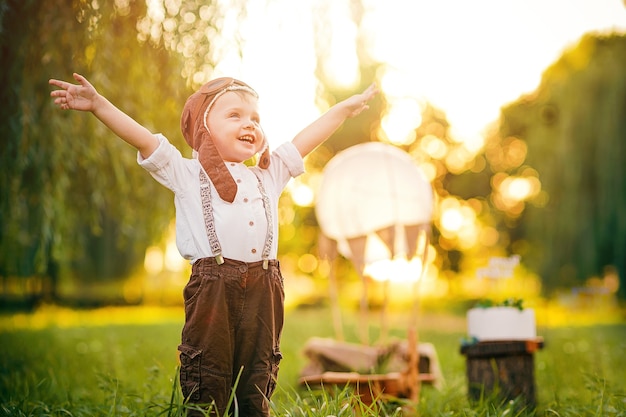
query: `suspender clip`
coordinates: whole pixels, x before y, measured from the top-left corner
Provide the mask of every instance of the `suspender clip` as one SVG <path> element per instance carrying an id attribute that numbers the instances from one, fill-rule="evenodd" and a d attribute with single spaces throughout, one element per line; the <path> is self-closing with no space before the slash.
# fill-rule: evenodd
<path id="1" fill-rule="evenodd" d="M 215 257 L 216 262 L 219 266 L 220 265 L 224 263 L 224 259 L 222 255 L 220 254 L 216 254 Z"/>
<path id="2" fill-rule="evenodd" d="M 266 270 L 268 269 L 269 263 L 268 259 L 264 259 L 263 262 L 263 269 Z"/>

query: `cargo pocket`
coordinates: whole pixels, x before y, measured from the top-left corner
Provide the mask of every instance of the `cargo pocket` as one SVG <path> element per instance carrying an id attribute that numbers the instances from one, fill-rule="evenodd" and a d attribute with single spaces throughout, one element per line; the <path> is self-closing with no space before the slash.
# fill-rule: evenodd
<path id="1" fill-rule="evenodd" d="M 267 386 L 265 395 L 268 400 L 272 395 L 276 387 L 279 369 L 279 364 L 283 357 L 278 347 L 274 347 L 273 354 L 271 362 L 271 366 L 270 375 Z"/>
<path id="2" fill-rule="evenodd" d="M 180 372 L 180 383 L 182 392 L 185 399 L 193 403 L 200 401 L 200 388 L 201 376 L 200 372 L 202 351 L 181 343 L 178 347 L 180 354 L 180 361 L 181 365 Z"/>

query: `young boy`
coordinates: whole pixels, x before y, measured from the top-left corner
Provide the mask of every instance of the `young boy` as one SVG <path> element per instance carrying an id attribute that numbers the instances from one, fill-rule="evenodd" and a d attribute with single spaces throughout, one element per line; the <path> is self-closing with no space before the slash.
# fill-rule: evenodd
<path id="1" fill-rule="evenodd" d="M 109 102 L 81 75 L 73 74 L 77 84 L 51 79 L 48 83 L 59 88 L 50 93 L 59 108 L 91 112 L 115 134 L 138 150 L 138 162 L 158 181 L 175 193 L 177 246 L 182 256 L 192 263 L 191 277 L 183 292 L 185 307 L 185 322 L 179 347 L 181 364 L 180 381 L 183 394 L 190 403 L 213 404 L 212 413 L 222 416 L 227 410 L 231 389 L 240 375 L 236 388 L 234 409 L 244 416 L 269 416 L 268 401 L 274 390 L 281 355 L 279 346 L 283 320 L 283 280 L 277 259 L 278 225 L 278 198 L 287 182 L 304 171 L 303 158 L 329 137 L 349 117 L 355 116 L 368 108 L 367 103 L 377 92 L 375 85 L 337 104 L 288 142 L 281 145 L 269 156 L 267 139 L 260 125 L 257 93 L 245 83 L 231 78 L 219 78 L 204 85 L 186 101 L 181 120 L 181 131 L 193 151 L 194 159 L 185 158 L 162 134 L 153 134 Z M 258 167 L 249 167 L 242 163 L 259 153 Z"/>

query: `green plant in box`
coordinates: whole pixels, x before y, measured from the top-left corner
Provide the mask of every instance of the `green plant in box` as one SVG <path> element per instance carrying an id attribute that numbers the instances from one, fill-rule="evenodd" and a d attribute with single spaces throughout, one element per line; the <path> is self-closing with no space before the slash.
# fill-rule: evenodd
<path id="1" fill-rule="evenodd" d="M 524 310 L 523 299 L 515 298 L 508 298 L 500 302 L 496 302 L 491 299 L 484 299 L 477 302 L 476 307 L 479 308 L 504 307 L 512 307 L 516 308 L 521 311 Z"/>

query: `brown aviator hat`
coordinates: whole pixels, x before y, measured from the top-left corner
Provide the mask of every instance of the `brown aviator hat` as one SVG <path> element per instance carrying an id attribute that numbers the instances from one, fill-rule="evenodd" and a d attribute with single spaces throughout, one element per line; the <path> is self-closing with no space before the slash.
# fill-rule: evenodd
<path id="1" fill-rule="evenodd" d="M 258 94 L 244 82 L 231 78 L 224 77 L 215 79 L 205 84 L 187 99 L 181 117 L 181 130 L 186 141 L 197 153 L 199 161 L 214 185 L 219 195 L 224 201 L 233 202 L 237 192 L 237 186 L 220 155 L 212 139 L 206 123 L 208 113 L 215 102 L 221 95 L 229 91 L 244 91 L 258 98 Z M 270 159 L 267 143 L 259 160 L 258 165 L 262 168 L 268 168 Z"/>

